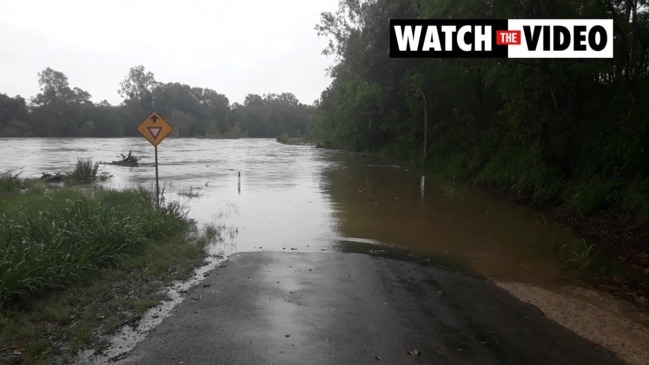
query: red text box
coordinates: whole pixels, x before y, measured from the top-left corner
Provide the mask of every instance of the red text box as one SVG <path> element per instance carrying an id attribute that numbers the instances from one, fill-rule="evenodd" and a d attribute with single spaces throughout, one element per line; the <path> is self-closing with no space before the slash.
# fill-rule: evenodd
<path id="1" fill-rule="evenodd" d="M 496 45 L 521 45 L 521 31 L 517 30 L 496 30 Z"/>

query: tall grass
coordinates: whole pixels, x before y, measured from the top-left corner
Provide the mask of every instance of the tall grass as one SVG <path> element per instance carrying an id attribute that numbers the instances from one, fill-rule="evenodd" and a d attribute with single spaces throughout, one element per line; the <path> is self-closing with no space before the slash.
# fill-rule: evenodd
<path id="1" fill-rule="evenodd" d="M 155 199 L 150 192 L 142 190 L 119 191 L 97 190 L 91 197 L 74 190 L 60 189 L 44 195 L 17 194 L 0 205 L 0 307 L 28 297 L 38 295 L 54 288 L 60 288 L 97 269 L 112 265 L 131 253 L 136 252 L 147 240 L 178 232 L 189 225 L 179 205 L 174 203 L 163 205 L 160 210 L 155 208 Z"/>
<path id="2" fill-rule="evenodd" d="M 649 224 L 649 179 L 646 180 L 633 182 L 626 191 L 623 200 L 624 206 L 632 211 L 634 211 L 639 222 Z"/>
<path id="3" fill-rule="evenodd" d="M 621 187 L 611 180 L 606 181 L 597 177 L 593 177 L 579 182 L 566 191 L 563 195 L 568 195 L 567 201 L 570 207 L 582 216 L 588 216 L 600 211 L 619 205 Z"/>
<path id="4" fill-rule="evenodd" d="M 597 254 L 597 250 L 594 248 L 594 244 L 589 244 L 583 239 L 576 243 L 566 243 L 560 247 L 560 254 L 562 257 L 564 263 L 578 270 L 580 273 L 591 267 L 594 258 Z"/>
<path id="5" fill-rule="evenodd" d="M 16 172 L 15 170 L 8 170 L 0 173 L 0 192 L 11 192 L 15 191 L 20 190 L 21 186 L 20 172 Z"/>
<path id="6" fill-rule="evenodd" d="M 110 177 L 106 174 L 104 174 L 99 172 L 99 168 L 100 164 L 97 162 L 93 162 L 92 158 L 82 159 L 78 159 L 74 170 L 70 173 L 68 173 L 65 180 L 68 182 L 78 184 L 87 184 L 92 183 L 98 180 L 103 181 Z"/>

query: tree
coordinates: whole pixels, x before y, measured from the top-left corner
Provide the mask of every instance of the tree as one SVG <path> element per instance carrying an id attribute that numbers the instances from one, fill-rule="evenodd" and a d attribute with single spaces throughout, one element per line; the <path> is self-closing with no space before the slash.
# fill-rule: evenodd
<path id="1" fill-rule="evenodd" d="M 233 126 L 228 116 L 230 112 L 229 100 L 226 96 L 208 88 L 192 88 L 192 93 L 200 105 L 200 116 L 198 120 L 196 133 L 200 135 L 218 135 L 232 128 Z"/>
<path id="2" fill-rule="evenodd" d="M 79 88 L 75 87 L 74 89 L 70 88 L 67 76 L 61 72 L 48 68 L 38 74 L 40 80 L 38 80 L 41 91 L 33 100 L 33 103 L 38 106 L 51 106 L 56 105 L 60 106 L 64 105 L 89 103 L 91 95 L 87 92 Z"/>
<path id="3" fill-rule="evenodd" d="M 174 125 L 174 129 L 173 134 L 179 137 L 195 137 L 195 129 L 196 119 L 192 115 L 178 110 L 174 110 L 171 114 L 170 119 Z"/>
<path id="4" fill-rule="evenodd" d="M 310 132 L 314 113 L 313 108 L 303 104 L 291 93 L 259 95 L 248 95 L 243 105 L 237 104 L 231 106 L 226 96 L 208 88 L 201 88 L 175 82 L 169 83 L 157 83 L 153 74 L 140 65 L 130 68 L 128 76 L 120 83 L 120 94 L 126 99 L 118 106 L 113 106 L 104 100 L 96 105 L 91 102 L 89 93 L 77 87 L 72 87 L 64 73 L 48 68 L 37 74 L 41 91 L 33 100 L 33 105 L 28 113 L 24 99 L 17 97 L 13 99 L 0 94 L 0 136 L 79 137 L 107 137 L 138 136 L 137 126 L 154 108 L 175 126 L 175 135 L 185 137 L 219 137 L 238 138 L 250 136 L 255 137 L 276 137 L 281 134 L 293 136 L 305 136 Z"/>
<path id="5" fill-rule="evenodd" d="M 23 135 L 26 136 L 31 135 L 30 127 L 27 123 L 28 115 L 25 99 L 19 96 L 12 98 L 4 94 L 0 94 L 0 136 L 10 137 Z"/>
<path id="6" fill-rule="evenodd" d="M 596 186 L 598 204 L 627 204 L 634 199 L 612 189 L 630 182 L 649 180 L 649 113 L 645 106 L 649 89 L 649 12 L 646 1 L 595 0 L 503 1 L 469 0 L 465 1 L 341 0 L 338 12 L 324 13 L 316 30 L 330 39 L 330 45 L 324 52 L 336 55 L 335 64 L 329 69 L 333 80 L 318 102 L 315 129 L 320 143 L 362 151 L 370 146 L 405 159 L 435 166 L 437 172 L 447 170 L 454 176 L 478 179 L 482 183 L 503 186 L 540 200 L 580 199 L 564 192 L 571 185 Z M 498 59 L 398 59 L 387 57 L 389 50 L 389 19 L 535 18 L 548 19 L 595 18 L 614 18 L 615 56 L 611 60 L 558 59 L 502 60 Z"/>
<path id="7" fill-rule="evenodd" d="M 158 84 L 152 72 L 147 72 L 143 65 L 131 67 L 127 76 L 120 84 L 121 88 L 117 91 L 125 100 L 127 102 L 137 102 L 144 106 L 144 105 L 151 106 L 153 102 L 152 94 L 153 90 Z"/>
<path id="8" fill-rule="evenodd" d="M 4 94 L 0 94 L 0 126 L 3 122 L 7 122 L 13 119 L 23 121 L 27 120 L 28 114 L 25 99 L 18 95 L 12 98 Z"/>
<path id="9" fill-rule="evenodd" d="M 94 133 L 88 117 L 95 105 L 90 101 L 91 94 L 77 87 L 71 89 L 66 75 L 59 71 L 48 68 L 38 74 L 41 92 L 32 100 L 36 107 L 31 115 L 32 130 L 36 136 L 79 136 L 83 134 Z"/>
<path id="10" fill-rule="evenodd" d="M 239 128 L 250 137 L 276 137 L 282 134 L 286 134 L 290 136 L 297 137 L 306 135 L 310 131 L 311 125 L 311 121 L 313 116 L 310 107 L 300 103 L 298 99 L 292 94 L 287 92 L 279 94 L 267 94 L 263 96 L 252 94 L 247 95 L 242 106 L 236 103 L 233 105 L 229 120 L 233 128 Z"/>
<path id="11" fill-rule="evenodd" d="M 428 121 L 427 104 L 426 95 L 421 89 L 417 88 L 413 88 L 412 91 L 422 97 L 423 103 L 424 119 L 423 117 L 424 125 L 423 150 L 423 158 L 424 162 L 427 158 L 428 138 Z"/>

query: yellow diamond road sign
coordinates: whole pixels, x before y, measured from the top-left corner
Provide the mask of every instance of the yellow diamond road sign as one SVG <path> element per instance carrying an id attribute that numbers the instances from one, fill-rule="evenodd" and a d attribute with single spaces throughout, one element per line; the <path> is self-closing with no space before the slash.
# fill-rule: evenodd
<path id="1" fill-rule="evenodd" d="M 161 117 L 155 112 L 153 112 L 141 123 L 137 129 L 150 143 L 156 146 L 173 131 L 173 127 L 165 120 Z"/>

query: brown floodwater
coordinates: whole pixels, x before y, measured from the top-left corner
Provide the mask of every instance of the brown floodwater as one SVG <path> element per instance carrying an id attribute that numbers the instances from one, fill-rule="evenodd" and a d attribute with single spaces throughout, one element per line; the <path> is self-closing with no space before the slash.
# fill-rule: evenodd
<path id="1" fill-rule="evenodd" d="M 546 283 L 566 278 L 567 274 L 561 269 L 561 265 L 551 253 L 551 249 L 575 239 L 574 233 L 549 221 L 535 211 L 503 201 L 469 186 L 445 180 L 430 174 L 425 175 L 394 164 L 381 163 L 359 154 L 340 154 L 333 157 L 340 163 L 324 172 L 328 195 L 334 204 L 334 214 L 338 232 L 347 237 L 356 237 L 414 251 L 410 256 L 419 255 L 428 256 L 431 260 L 467 268 L 482 275 L 501 280 L 529 281 Z"/>
<path id="2" fill-rule="evenodd" d="M 268 139 L 219 140 L 170 138 L 159 144 L 160 180 L 166 201 L 177 200 L 186 207 L 189 216 L 201 225 L 212 224 L 221 228 L 222 241 L 210 248 L 213 254 L 226 256 L 235 252 L 263 250 L 288 251 L 347 251 L 402 256 L 465 269 L 494 279 L 546 283 L 563 280 L 567 275 L 549 249 L 576 239 L 571 232 L 548 221 L 537 212 L 502 201 L 471 187 L 438 178 L 431 174 L 422 174 L 391 162 L 361 154 L 319 149 L 308 146 L 287 146 Z M 118 155 L 130 151 L 143 158 L 139 167 L 102 165 L 102 169 L 114 176 L 106 186 L 120 189 L 136 186 L 152 187 L 154 183 L 153 148 L 144 138 L 101 139 L 59 138 L 55 139 L 0 139 L 0 171 L 11 169 L 22 171 L 22 177 L 39 177 L 42 172 L 71 171 L 78 157 L 107 162 L 119 159 Z"/>
<path id="3" fill-rule="evenodd" d="M 646 341 L 649 331 L 635 320 L 637 311 L 602 294 L 576 288 L 571 284 L 572 274 L 564 270 L 552 250 L 579 238 L 570 231 L 547 220 L 538 212 L 500 200 L 475 188 L 441 179 L 430 173 L 424 174 L 385 160 L 360 154 L 280 144 L 270 139 L 217 140 L 168 138 L 159 145 L 160 181 L 165 200 L 180 202 L 199 226 L 211 225 L 219 228 L 220 236 L 210 247 L 211 258 L 189 281 L 176 283 L 167 290 L 171 299 L 149 310 L 135 329 L 125 326 L 109 339 L 110 347 L 98 356 L 91 350 L 81 352 L 79 363 L 109 363 L 127 353 L 183 299 L 182 292 L 198 282 L 225 257 L 236 252 L 267 250 L 272 251 L 329 251 L 362 252 L 446 267 L 488 277 L 522 300 L 536 305 L 548 316 L 583 336 L 614 351 L 631 364 L 647 363 Z M 22 172 L 24 178 L 40 177 L 43 172 L 51 173 L 70 171 L 78 158 L 91 158 L 95 161 L 109 162 L 130 151 L 143 158 L 139 167 L 102 166 L 102 170 L 114 176 L 105 186 L 118 189 L 140 186 L 153 188 L 155 180 L 152 146 L 143 138 L 99 139 L 62 138 L 44 139 L 0 139 L 0 172 L 11 169 Z"/>

